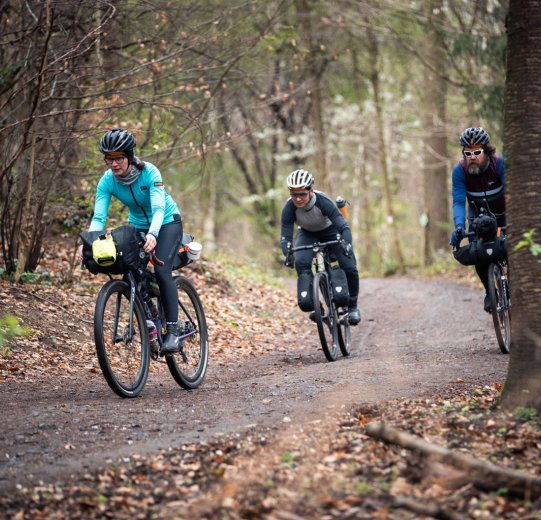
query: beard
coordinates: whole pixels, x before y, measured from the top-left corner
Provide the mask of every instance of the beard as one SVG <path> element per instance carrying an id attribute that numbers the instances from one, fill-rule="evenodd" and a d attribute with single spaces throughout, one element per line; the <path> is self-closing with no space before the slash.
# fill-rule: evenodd
<path id="1" fill-rule="evenodd" d="M 472 175 L 477 175 L 480 173 L 481 169 L 479 165 L 477 164 L 470 164 L 467 169 L 468 173 Z"/>

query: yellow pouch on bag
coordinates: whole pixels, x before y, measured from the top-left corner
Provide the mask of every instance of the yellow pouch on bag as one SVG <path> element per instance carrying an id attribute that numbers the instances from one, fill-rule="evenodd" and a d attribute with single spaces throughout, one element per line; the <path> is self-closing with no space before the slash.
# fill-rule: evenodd
<path id="1" fill-rule="evenodd" d="M 92 243 L 92 252 L 94 261 L 99 265 L 106 267 L 115 263 L 117 257 L 115 244 L 110 233 L 101 236 Z"/>

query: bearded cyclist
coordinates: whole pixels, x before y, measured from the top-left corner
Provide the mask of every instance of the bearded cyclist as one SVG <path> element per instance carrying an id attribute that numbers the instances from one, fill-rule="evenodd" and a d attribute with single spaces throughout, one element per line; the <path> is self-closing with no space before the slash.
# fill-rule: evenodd
<path id="1" fill-rule="evenodd" d="M 148 252 L 155 250 L 156 256 L 165 263 L 161 266 L 155 264 L 154 268 L 162 299 L 166 318 L 166 334 L 162 352 L 179 352 L 181 345 L 178 327 L 178 294 L 172 274 L 172 264 L 177 252 L 179 238 L 182 234 L 182 221 L 178 206 L 165 189 L 160 171 L 151 163 L 141 161 L 134 153 L 136 141 L 132 133 L 123 129 L 112 129 L 104 134 L 99 143 L 100 152 L 104 154 L 104 161 L 108 167 L 97 185 L 93 217 L 88 231 L 104 231 L 112 195 L 129 208 L 129 222 L 139 231 L 143 231 L 146 235 L 144 250 Z M 82 245 L 78 252 L 82 259 Z"/>
<path id="2" fill-rule="evenodd" d="M 290 173 L 286 180 L 290 195 L 283 208 L 281 218 L 281 247 L 287 263 L 289 248 L 293 241 L 293 233 L 294 225 L 298 224 L 298 230 L 295 242 L 296 246 L 308 245 L 318 242 L 330 241 L 336 239 L 336 235 L 340 234 L 347 244 L 347 252 L 339 245 L 333 246 L 333 252 L 337 258 L 341 269 L 345 270 L 349 291 L 348 320 L 351 325 L 356 325 L 362 320 L 357 304 L 359 288 L 359 279 L 355 256 L 353 252 L 351 231 L 347 222 L 333 200 L 324 193 L 313 190 L 314 178 L 311 173 L 303 169 L 299 169 Z M 310 249 L 296 252 L 294 258 L 294 263 L 298 276 L 297 286 L 299 307 L 306 311 L 312 311 L 310 317 L 314 320 L 313 304 L 310 306 L 311 296 L 312 273 L 311 269 L 314 252 Z"/>
<path id="3" fill-rule="evenodd" d="M 499 227 L 505 227 L 505 180 L 503 159 L 495 154 L 496 150 L 494 146 L 490 144 L 490 137 L 487 131 L 481 127 L 471 127 L 465 129 L 459 137 L 459 141 L 462 148 L 462 160 L 454 166 L 452 176 L 453 217 L 455 228 L 451 235 L 450 245 L 455 246 L 460 242 L 460 238 L 465 235 L 466 205 L 467 201 L 467 216 L 470 226 L 473 219 L 478 215 L 482 206 L 495 216 Z M 484 310 L 489 313 L 492 311 L 488 291 L 488 264 L 474 266 L 478 275 L 485 289 Z"/>

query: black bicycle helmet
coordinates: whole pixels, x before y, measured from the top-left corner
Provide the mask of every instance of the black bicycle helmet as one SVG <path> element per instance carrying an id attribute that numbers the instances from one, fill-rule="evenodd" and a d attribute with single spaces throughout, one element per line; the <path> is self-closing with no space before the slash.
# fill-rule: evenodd
<path id="1" fill-rule="evenodd" d="M 314 184 L 314 178 L 311 173 L 303 169 L 297 169 L 289 174 L 287 178 L 287 186 L 290 190 L 293 189 L 310 189 Z"/>
<path id="2" fill-rule="evenodd" d="M 464 130 L 460 136 L 459 140 L 462 147 L 478 145 L 484 146 L 490 143 L 490 137 L 487 131 L 480 127 L 472 127 Z"/>
<path id="3" fill-rule="evenodd" d="M 136 142 L 132 133 L 123 129 L 113 129 L 106 132 L 101 139 L 99 143 L 99 149 L 104 154 L 108 154 L 114 152 L 124 152 L 129 157 L 133 157 L 133 150 L 136 146 Z"/>

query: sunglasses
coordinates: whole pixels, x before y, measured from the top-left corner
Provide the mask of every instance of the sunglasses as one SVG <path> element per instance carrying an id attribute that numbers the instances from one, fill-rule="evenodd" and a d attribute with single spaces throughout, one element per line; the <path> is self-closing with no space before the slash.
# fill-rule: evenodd
<path id="1" fill-rule="evenodd" d="M 111 165 L 115 163 L 117 164 L 121 164 L 123 161 L 123 160 L 127 158 L 127 156 L 121 156 L 119 157 L 111 158 L 105 157 L 107 158 L 104 158 L 105 163 L 110 166 Z"/>
<path id="2" fill-rule="evenodd" d="M 291 198 L 303 198 L 307 197 L 310 193 L 311 192 L 294 192 L 296 193 L 291 192 L 290 194 Z"/>
<path id="3" fill-rule="evenodd" d="M 473 150 L 473 151 L 468 150 L 464 150 L 463 152 L 466 157 L 476 156 L 480 156 L 483 152 L 482 148 L 477 150 Z"/>

